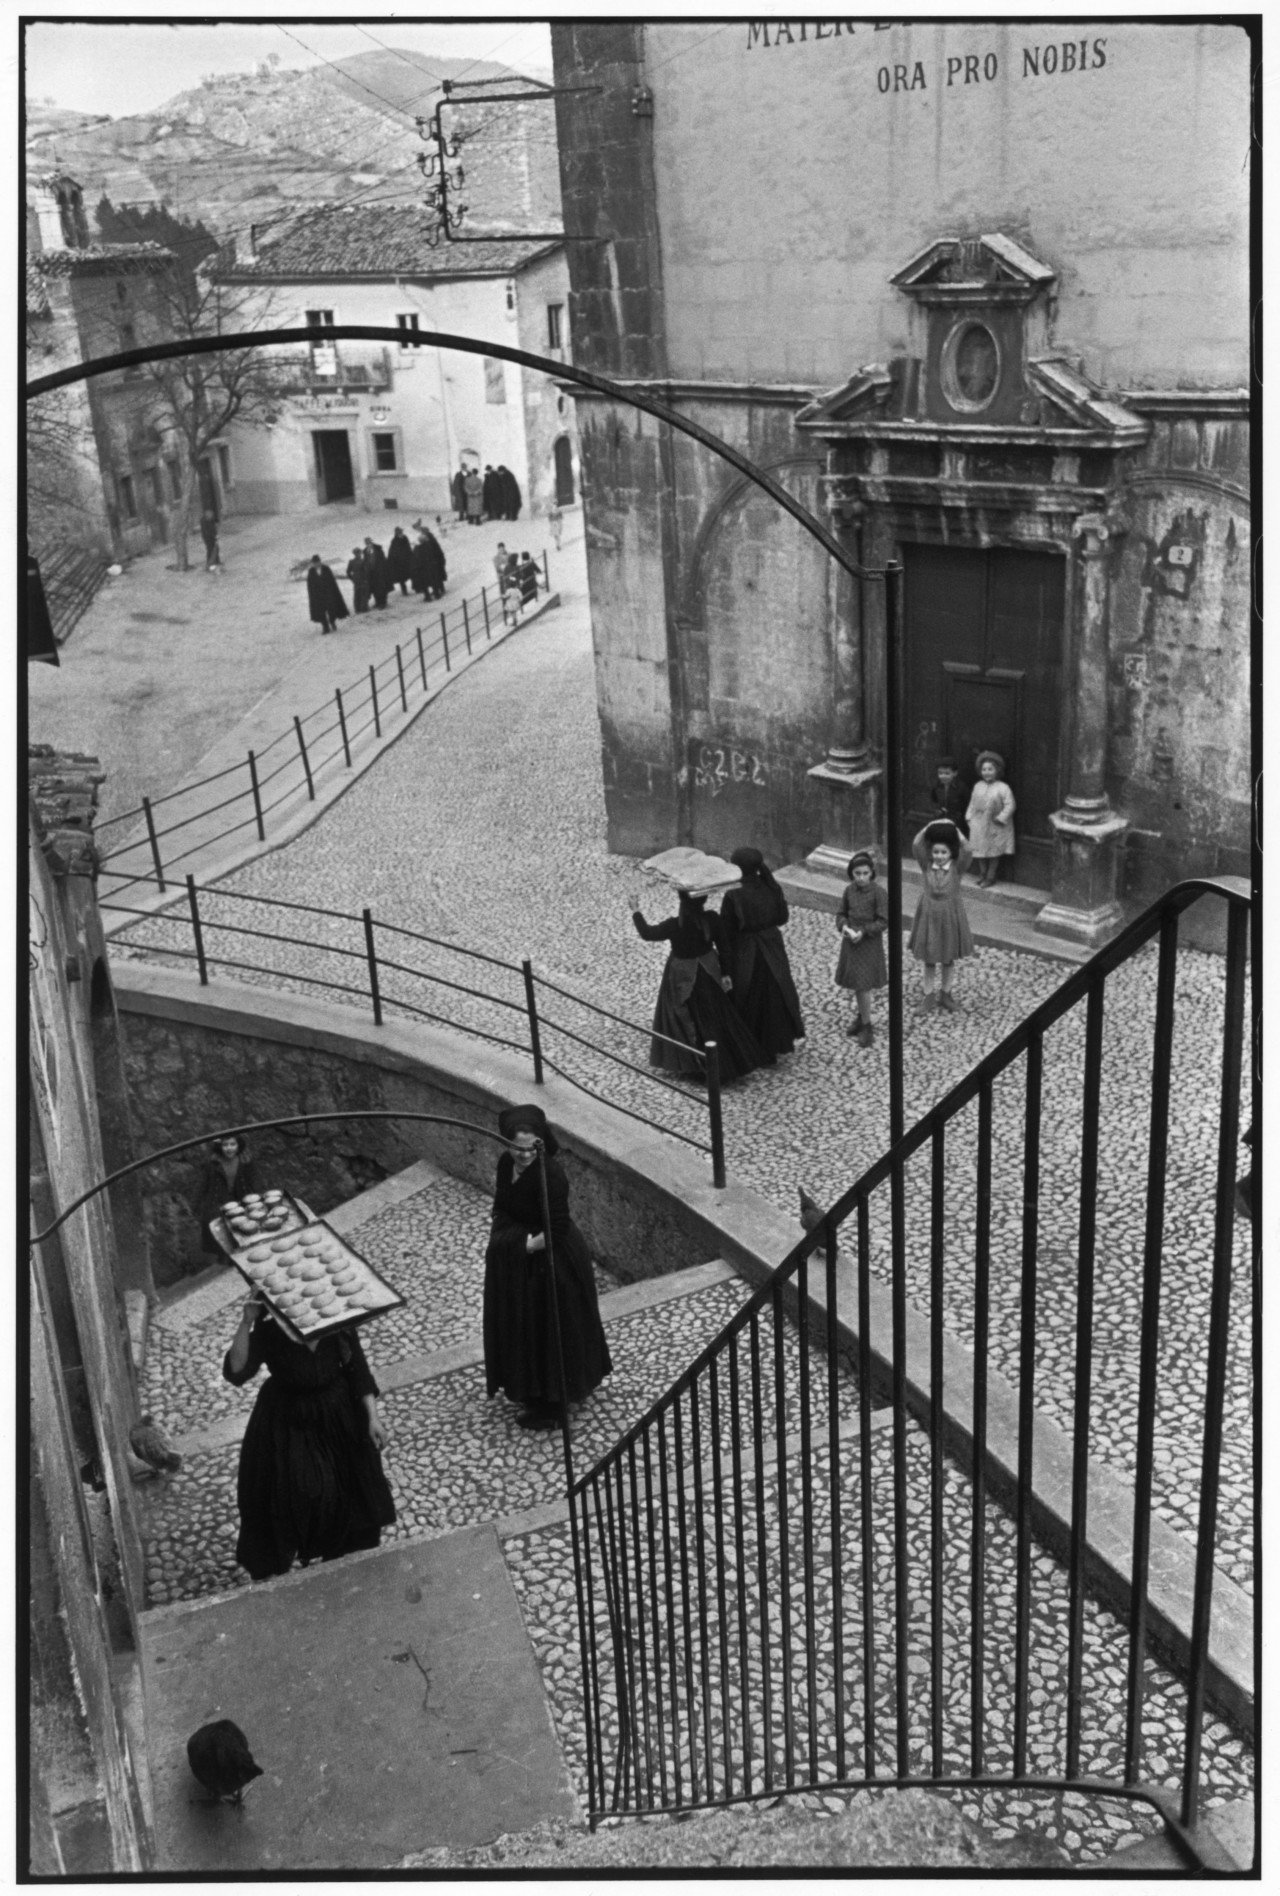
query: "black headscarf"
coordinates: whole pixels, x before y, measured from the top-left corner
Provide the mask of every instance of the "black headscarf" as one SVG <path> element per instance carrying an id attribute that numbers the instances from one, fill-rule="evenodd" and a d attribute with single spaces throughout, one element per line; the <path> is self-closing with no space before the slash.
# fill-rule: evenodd
<path id="1" fill-rule="evenodd" d="M 778 916 L 786 916 L 786 902 L 783 893 L 760 851 L 753 846 L 742 846 L 732 852 L 730 860 L 741 872 L 743 883 L 748 885 L 754 883 L 769 889 L 775 897 Z"/>
<path id="2" fill-rule="evenodd" d="M 542 1108 L 534 1104 L 523 1104 L 502 1110 L 498 1118 L 498 1131 L 504 1139 L 510 1141 L 520 1132 L 529 1132 L 540 1140 L 548 1157 L 555 1156 L 559 1150 L 557 1141 L 548 1124 Z"/>

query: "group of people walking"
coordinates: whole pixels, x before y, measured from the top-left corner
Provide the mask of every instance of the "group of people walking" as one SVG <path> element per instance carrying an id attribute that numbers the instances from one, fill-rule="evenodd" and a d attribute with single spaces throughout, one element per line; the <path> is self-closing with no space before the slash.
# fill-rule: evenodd
<path id="1" fill-rule="evenodd" d="M 289 1333 L 256 1290 L 249 1291 L 223 1362 L 223 1378 L 237 1388 L 267 1370 L 243 1436 L 236 1482 L 240 1525 L 235 1558 L 256 1582 L 309 1564 L 376 1547 L 396 1518 L 394 1498 L 381 1458 L 389 1436 L 379 1408 L 380 1388 L 355 1328 L 344 1326 L 307 1341 Z M 529 1104 L 504 1110 L 497 1123 L 505 1148 L 498 1160 L 486 1255 L 481 1321 L 487 1395 L 503 1394 L 518 1405 L 516 1423 L 527 1430 L 562 1427 L 570 1404 L 583 1401 L 613 1369 L 601 1320 L 589 1245 L 569 1212 L 569 1186 L 543 1109 Z M 241 1140 L 220 1141 L 202 1179 L 200 1211 L 216 1215 L 215 1193 L 244 1189 L 253 1164 Z"/>
<path id="2" fill-rule="evenodd" d="M 426 601 L 444 596 L 448 569 L 443 547 L 429 528 L 419 522 L 416 541 L 411 543 L 403 527 L 396 527 L 388 549 L 370 537 L 354 549 L 344 572 L 351 584 L 354 613 L 361 614 L 371 609 L 384 610 L 397 590 L 407 598 L 411 591 Z M 319 554 L 312 555 L 306 574 L 309 617 L 325 634 L 336 629 L 338 622 L 350 615 L 338 580 Z"/>
<path id="3" fill-rule="evenodd" d="M 654 924 L 646 920 L 637 897 L 632 904 L 633 924 L 643 940 L 670 944 L 653 1018 L 650 1065 L 692 1081 L 706 1080 L 706 1043 L 715 1041 L 721 1082 L 732 1082 L 794 1050 L 805 1036 L 802 1012 L 781 931 L 790 917 L 786 898 L 757 848 L 743 846 L 730 857 L 742 880 L 724 894 L 719 913 L 707 908 L 707 893 L 691 883 L 679 886 L 677 915 Z M 972 954 L 975 946 L 962 894 L 962 877 L 972 863 L 979 887 L 991 887 L 1002 859 L 1013 853 L 1015 798 L 1003 779 L 1004 759 L 985 750 L 976 757 L 977 781 L 971 788 L 959 778 L 952 759 L 940 760 L 931 796 L 943 814 L 917 832 L 911 848 L 923 878 L 908 940 L 909 951 L 923 966 L 920 1011 L 956 1012 L 953 988 L 956 963 Z M 854 1012 L 846 1033 L 865 1049 L 874 1045 L 872 995 L 889 984 L 884 938 L 892 919 L 871 851 L 853 854 L 835 921 L 840 943 L 833 982 L 854 997 Z"/>
<path id="4" fill-rule="evenodd" d="M 482 475 L 478 466 L 463 463 L 454 475 L 451 484 L 451 498 L 458 521 L 478 526 L 483 520 L 517 520 L 524 500 L 517 479 L 505 465 L 494 466 L 486 464 Z"/>

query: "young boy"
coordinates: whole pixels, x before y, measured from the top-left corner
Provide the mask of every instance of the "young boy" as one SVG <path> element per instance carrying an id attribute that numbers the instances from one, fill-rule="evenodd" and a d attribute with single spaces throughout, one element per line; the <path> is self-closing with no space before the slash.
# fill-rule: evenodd
<path id="1" fill-rule="evenodd" d="M 966 816 L 971 786 L 958 774 L 953 757 L 942 757 L 937 760 L 935 781 L 930 790 L 931 799 L 942 816 L 955 823 L 963 836 L 968 837 L 969 829 Z"/>

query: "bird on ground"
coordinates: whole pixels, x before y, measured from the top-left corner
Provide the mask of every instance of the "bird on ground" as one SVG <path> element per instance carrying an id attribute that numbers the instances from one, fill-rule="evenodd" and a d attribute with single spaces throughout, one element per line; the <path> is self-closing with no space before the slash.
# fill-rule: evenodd
<path id="1" fill-rule="evenodd" d="M 130 1431 L 130 1446 L 135 1456 L 153 1470 L 162 1473 L 173 1473 L 182 1467 L 182 1456 L 174 1449 L 166 1436 L 149 1415 L 143 1415 Z"/>
<path id="2" fill-rule="evenodd" d="M 187 1754 L 192 1772 L 203 1787 L 211 1793 L 214 1802 L 225 1800 L 237 1806 L 241 1804 L 244 1788 L 263 1771 L 253 1758 L 245 1735 L 232 1720 L 222 1719 L 203 1726 L 188 1739 Z"/>

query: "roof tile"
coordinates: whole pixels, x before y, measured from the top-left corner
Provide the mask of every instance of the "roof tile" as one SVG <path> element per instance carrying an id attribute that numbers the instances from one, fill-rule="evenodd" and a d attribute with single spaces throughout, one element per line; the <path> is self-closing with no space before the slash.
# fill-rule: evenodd
<path id="1" fill-rule="evenodd" d="M 296 223 L 273 240 L 259 243 L 255 258 L 241 258 L 212 272 L 218 279 L 430 276 L 458 276 L 510 273 L 551 248 L 546 242 L 500 241 L 429 245 L 429 217 L 421 207 L 398 205 L 343 205 L 301 213 Z"/>

